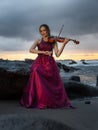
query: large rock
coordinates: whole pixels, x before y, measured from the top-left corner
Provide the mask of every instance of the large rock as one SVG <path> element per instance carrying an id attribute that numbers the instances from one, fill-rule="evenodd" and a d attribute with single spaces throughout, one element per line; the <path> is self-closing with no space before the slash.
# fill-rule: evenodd
<path id="1" fill-rule="evenodd" d="M 71 80 L 72 80 L 80 82 L 80 77 L 78 76 L 72 76 L 68 79 Z"/>
<path id="2" fill-rule="evenodd" d="M 20 73 L 22 74 L 19 73 L 6 71 L 5 69 L 1 69 L 0 67 L 0 99 L 15 99 L 20 98 L 20 97 L 22 93 L 22 91 L 27 82 L 28 78 L 29 78 L 29 74 L 24 74 Z"/>
<path id="3" fill-rule="evenodd" d="M 92 97 L 98 96 L 98 88 L 97 87 L 93 87 L 89 85 L 76 81 L 70 80 L 64 80 L 64 85 L 70 99 L 71 98 L 72 99 L 77 98 Z"/>
<path id="4" fill-rule="evenodd" d="M 59 62 L 57 62 L 57 64 L 60 70 L 61 69 L 62 69 L 66 72 L 71 72 L 79 70 L 79 68 L 75 68 L 75 67 L 68 66 Z"/>
<path id="5" fill-rule="evenodd" d="M 41 116 L 33 116 L 28 114 L 27 115 L 25 114 L 16 114 L 12 115 L 8 114 L 6 115 L 0 115 L 0 130 L 61 130 L 59 129 L 64 130 L 74 130 L 76 129 L 72 128 L 69 126 L 63 123 L 57 121 L 53 119 L 49 119 Z M 34 115 L 34 113 L 32 114 Z M 48 112 L 47 113 L 48 115 Z"/>

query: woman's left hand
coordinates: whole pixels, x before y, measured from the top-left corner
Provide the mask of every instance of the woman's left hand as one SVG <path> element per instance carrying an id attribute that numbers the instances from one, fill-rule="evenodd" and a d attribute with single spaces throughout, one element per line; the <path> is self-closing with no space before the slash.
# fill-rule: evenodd
<path id="1" fill-rule="evenodd" d="M 47 55 L 51 56 L 52 55 L 52 51 L 45 51 L 44 54 Z"/>
<path id="2" fill-rule="evenodd" d="M 65 44 L 70 41 L 70 39 L 66 39 L 65 37 L 63 44 L 64 42 Z"/>

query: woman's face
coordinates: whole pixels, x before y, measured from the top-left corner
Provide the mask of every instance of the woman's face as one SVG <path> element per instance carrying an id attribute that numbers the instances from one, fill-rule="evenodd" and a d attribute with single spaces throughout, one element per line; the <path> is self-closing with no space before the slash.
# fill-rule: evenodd
<path id="1" fill-rule="evenodd" d="M 47 29 L 43 26 L 40 28 L 40 35 L 41 33 L 42 37 L 46 37 L 49 36 L 48 33 Z"/>

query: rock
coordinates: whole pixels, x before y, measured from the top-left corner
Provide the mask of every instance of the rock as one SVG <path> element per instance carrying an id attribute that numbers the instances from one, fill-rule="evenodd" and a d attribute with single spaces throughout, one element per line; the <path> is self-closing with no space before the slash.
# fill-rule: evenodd
<path id="1" fill-rule="evenodd" d="M 35 60 L 29 59 L 25 59 L 25 62 L 31 64 L 33 64 L 31 63 Z"/>
<path id="2" fill-rule="evenodd" d="M 78 76 L 72 76 L 68 79 L 71 80 L 72 80 L 80 82 L 80 77 Z"/>
<path id="3" fill-rule="evenodd" d="M 62 68 L 62 64 L 59 62 L 57 62 L 57 66 L 61 69 Z"/>
<path id="4" fill-rule="evenodd" d="M 87 63 L 86 63 L 84 59 L 83 59 L 80 61 L 84 64 L 89 64 Z"/>
<path id="5" fill-rule="evenodd" d="M 75 68 L 75 67 L 68 66 L 59 62 L 56 62 L 58 67 L 60 68 L 58 69 L 62 69 L 66 72 L 71 72 L 79 70 L 79 68 Z"/>
<path id="6" fill-rule="evenodd" d="M 96 78 L 96 86 L 98 86 L 98 75 Z"/>
<path id="7" fill-rule="evenodd" d="M 63 64 L 62 63 L 62 67 L 65 72 L 72 72 L 80 69 L 77 68 L 68 66 L 67 66 Z"/>
<path id="8" fill-rule="evenodd" d="M 86 103 L 84 104 L 91 104 L 91 101 L 89 100 L 84 102 Z"/>
<path id="9" fill-rule="evenodd" d="M 5 69 L 1 69 L 0 67 L 0 99 L 16 99 L 20 98 L 21 94 L 22 96 L 22 91 L 28 80 L 29 76 L 29 74 L 24 74 L 20 73 L 22 74 L 19 73 L 6 71 Z"/>
<path id="10" fill-rule="evenodd" d="M 68 64 L 77 64 L 77 62 L 73 60 L 70 60 L 72 61 Z"/>
<path id="11" fill-rule="evenodd" d="M 71 80 L 64 80 L 63 83 L 64 81 L 64 85 L 70 99 L 78 98 L 91 97 L 98 96 L 98 88 L 90 86 L 86 84 L 83 84 L 83 83 Z"/>
<path id="12" fill-rule="evenodd" d="M 32 116 L 28 114 L 27 115 L 25 114 L 8 114 L 6 115 L 0 115 L 0 130 L 61 130 L 59 129 L 64 130 L 74 130 L 76 129 L 72 128 L 69 126 L 59 122 L 52 119 L 44 118 L 46 117 L 36 116 Z"/>

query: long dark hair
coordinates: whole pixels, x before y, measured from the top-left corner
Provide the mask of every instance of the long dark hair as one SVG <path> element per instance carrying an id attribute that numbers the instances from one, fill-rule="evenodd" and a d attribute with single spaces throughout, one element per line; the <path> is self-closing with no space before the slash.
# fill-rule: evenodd
<path id="1" fill-rule="evenodd" d="M 47 31 L 49 36 L 50 36 L 50 29 L 48 25 L 46 24 L 42 24 L 41 26 L 40 24 L 39 30 L 40 32 L 41 27 L 45 27 Z"/>

